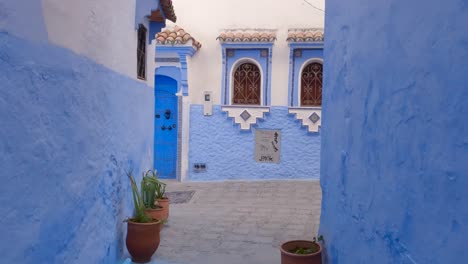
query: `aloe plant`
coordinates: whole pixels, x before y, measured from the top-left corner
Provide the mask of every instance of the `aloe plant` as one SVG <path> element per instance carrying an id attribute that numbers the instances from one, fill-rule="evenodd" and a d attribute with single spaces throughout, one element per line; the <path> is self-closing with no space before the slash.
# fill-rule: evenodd
<path id="1" fill-rule="evenodd" d="M 166 198 L 165 196 L 165 192 L 166 184 L 160 181 L 158 181 L 158 184 L 156 186 L 156 197 L 157 199 L 161 199 Z"/>
<path id="2" fill-rule="evenodd" d="M 159 182 L 157 179 L 157 175 L 156 171 L 154 171 L 150 170 L 145 173 L 144 172 L 143 178 L 141 184 L 141 195 L 143 199 L 144 204 L 146 208 L 152 208 L 152 209 L 156 208 L 155 203 L 155 201 L 157 197 L 157 192 L 159 184 Z"/>
<path id="3" fill-rule="evenodd" d="M 133 221 L 139 223 L 148 223 L 153 221 L 152 219 L 145 214 L 145 211 L 146 207 L 143 199 L 141 195 L 135 180 L 133 176 L 133 172 L 131 171 L 127 173 L 127 174 L 130 179 L 131 183 L 133 200 L 135 209 L 135 217 L 131 219 Z"/>

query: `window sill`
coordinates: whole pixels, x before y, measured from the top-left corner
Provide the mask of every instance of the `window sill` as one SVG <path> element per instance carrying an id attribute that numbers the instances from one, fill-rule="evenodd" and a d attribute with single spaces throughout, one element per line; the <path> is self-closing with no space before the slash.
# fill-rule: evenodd
<path id="1" fill-rule="evenodd" d="M 258 119 L 263 119 L 265 113 L 270 113 L 270 108 L 265 106 L 261 106 L 245 105 L 246 106 L 238 105 L 226 105 L 221 107 L 223 112 L 227 112 L 228 118 L 233 118 L 235 124 L 240 125 L 240 130 L 250 130 L 252 125 L 256 124 Z"/>
<path id="2" fill-rule="evenodd" d="M 301 121 L 302 126 L 308 127 L 307 128 L 309 133 L 310 132 L 319 132 L 319 128 L 321 127 L 321 107 L 290 107 L 288 111 L 289 114 L 294 115 L 296 119 Z"/>

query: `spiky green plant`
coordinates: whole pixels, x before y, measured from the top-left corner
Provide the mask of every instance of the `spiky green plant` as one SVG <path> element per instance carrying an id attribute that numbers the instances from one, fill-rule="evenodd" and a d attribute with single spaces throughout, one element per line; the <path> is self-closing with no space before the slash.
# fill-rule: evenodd
<path id="1" fill-rule="evenodd" d="M 131 182 L 133 201 L 134 201 L 135 213 L 135 217 L 131 219 L 129 220 L 131 220 L 138 223 L 148 223 L 153 221 L 152 219 L 145 214 L 145 205 L 143 199 L 140 194 L 140 192 L 133 176 L 133 172 L 129 171 L 127 174 Z"/>
<path id="2" fill-rule="evenodd" d="M 160 181 L 158 181 L 158 184 L 156 186 L 156 197 L 157 199 L 161 199 L 166 198 L 165 193 L 166 184 Z"/>
<path id="3" fill-rule="evenodd" d="M 143 199 L 144 204 L 146 208 L 152 208 L 152 209 L 156 208 L 155 204 L 157 188 L 158 188 L 159 182 L 157 179 L 157 176 L 156 171 L 148 170 L 145 174 L 144 172 L 143 178 L 141 184 L 141 195 Z"/>

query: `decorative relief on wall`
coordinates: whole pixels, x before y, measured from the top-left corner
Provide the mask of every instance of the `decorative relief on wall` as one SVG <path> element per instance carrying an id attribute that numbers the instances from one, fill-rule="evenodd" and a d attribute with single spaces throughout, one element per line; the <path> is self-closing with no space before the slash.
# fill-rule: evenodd
<path id="1" fill-rule="evenodd" d="M 255 129 L 255 155 L 254 157 L 256 162 L 263 163 L 280 163 L 281 137 L 281 130 L 265 130 Z"/>
<path id="2" fill-rule="evenodd" d="M 223 106 L 222 109 L 223 112 L 227 112 L 228 117 L 234 119 L 234 123 L 240 125 L 241 130 L 250 130 L 251 126 L 256 124 L 258 118 L 264 118 L 264 114 L 270 112 L 270 107 L 253 107 L 231 106 Z"/>
<path id="3" fill-rule="evenodd" d="M 321 125 L 321 108 L 289 108 L 289 114 L 294 114 L 296 119 L 301 121 L 302 125 L 307 127 L 309 132 L 319 132 L 319 128 Z"/>

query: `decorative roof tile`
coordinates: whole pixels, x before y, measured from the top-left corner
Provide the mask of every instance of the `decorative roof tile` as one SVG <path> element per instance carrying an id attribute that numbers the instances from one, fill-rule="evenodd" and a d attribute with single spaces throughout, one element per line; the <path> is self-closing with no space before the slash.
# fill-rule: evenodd
<path id="1" fill-rule="evenodd" d="M 271 30 L 259 30 L 239 29 L 230 29 L 232 30 L 227 30 L 221 33 L 216 39 L 222 42 L 274 42 L 276 39 L 276 35 L 275 31 Z"/>
<path id="2" fill-rule="evenodd" d="M 191 41 L 191 45 L 197 50 L 201 48 L 201 43 L 196 40 L 188 33 L 183 29 L 177 26 L 175 26 L 175 27 L 171 29 L 167 28 L 163 30 L 163 31 L 157 34 L 156 35 L 156 44 L 159 45 L 185 45 L 190 44 L 189 42 Z"/>
<path id="3" fill-rule="evenodd" d="M 161 5 L 166 18 L 167 19 L 175 23 L 177 19 L 172 2 L 172 0 L 161 0 Z"/>
<path id="4" fill-rule="evenodd" d="M 312 29 L 308 28 L 310 29 L 290 29 L 288 30 L 288 34 L 287 41 L 290 42 L 323 42 L 324 40 L 324 34 L 323 29 L 318 29 L 314 28 Z"/>

